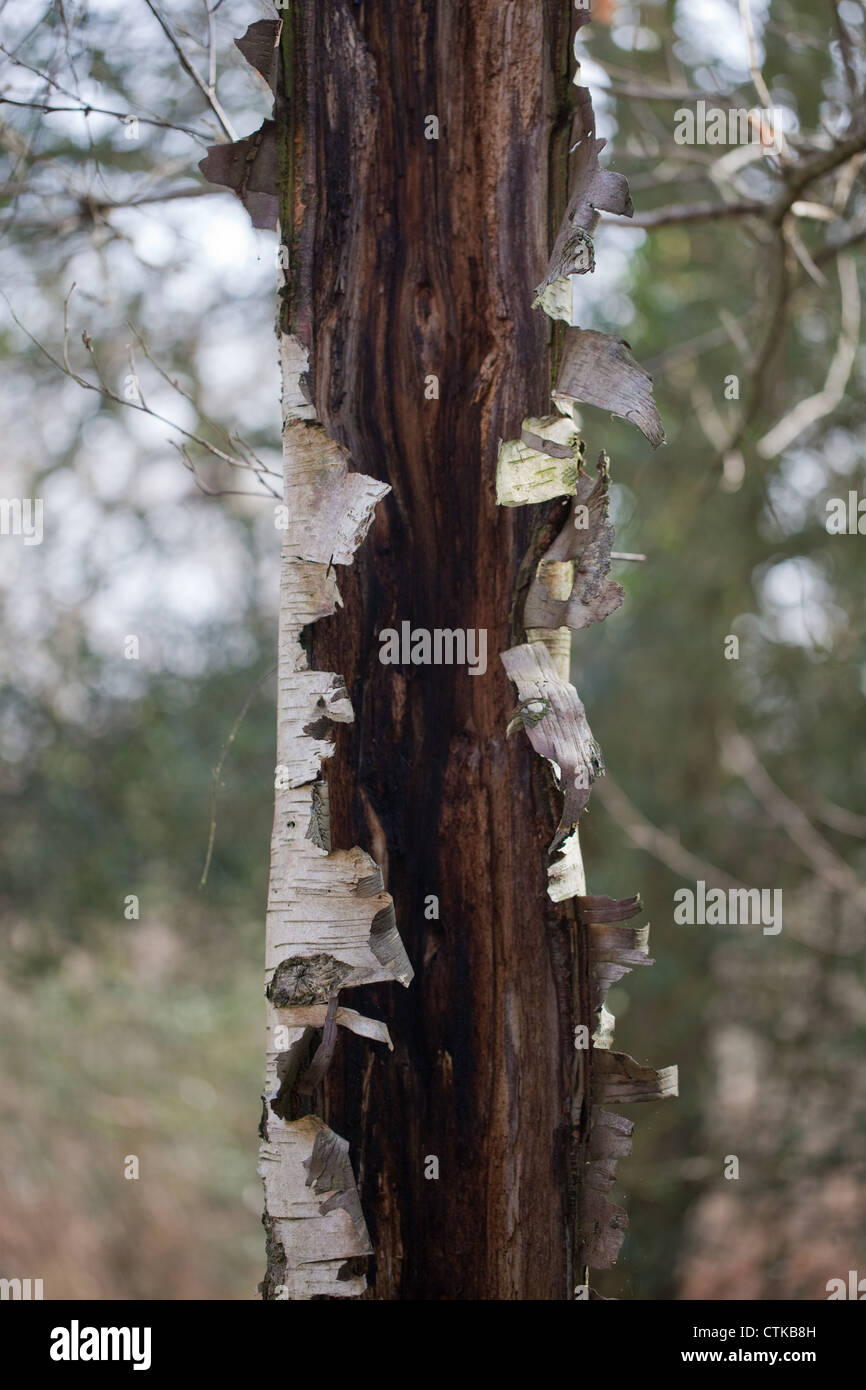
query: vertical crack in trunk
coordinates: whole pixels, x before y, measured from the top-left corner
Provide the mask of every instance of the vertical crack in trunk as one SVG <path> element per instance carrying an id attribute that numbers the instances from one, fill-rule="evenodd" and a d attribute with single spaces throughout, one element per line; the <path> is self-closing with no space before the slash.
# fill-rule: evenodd
<path id="1" fill-rule="evenodd" d="M 584 450 L 573 411 L 579 401 L 631 418 L 656 447 L 664 439 L 646 376 L 621 339 L 572 327 L 575 277 L 593 270 L 598 208 L 630 215 L 623 177 L 600 168 L 589 92 L 567 80 L 571 28 L 588 20 L 563 0 L 503 6 L 499 0 L 287 0 L 281 22 L 253 24 L 238 46 L 274 93 L 274 114 L 253 136 L 210 150 L 201 169 L 243 199 L 255 226 L 280 225 L 283 274 L 278 334 L 283 376 L 285 531 L 279 621 L 278 762 L 267 918 L 266 995 L 269 1039 L 259 1162 L 265 1188 L 266 1299 L 362 1296 L 371 1248 L 358 1188 L 376 1232 L 376 1298 L 570 1298 L 576 1265 L 604 1265 L 616 1258 L 624 1214 L 607 1202 L 615 1158 L 628 1151 L 630 1124 L 599 1108 L 676 1093 L 675 1069 L 655 1072 L 612 1050 L 606 986 L 646 956 L 646 928 L 606 927 L 638 909 L 587 895 L 577 826 L 603 762 L 570 676 L 571 633 L 613 613 L 623 591 L 609 577 L 608 464 L 604 455 L 597 480 L 583 472 Z M 372 647 L 376 632 L 410 618 L 427 629 L 474 624 L 503 648 L 502 662 L 519 696 L 508 722 L 508 682 L 397 670 L 386 677 Z M 340 991 L 412 978 L 383 867 L 421 974 L 411 1012 L 392 993 L 370 992 L 392 1027 L 339 1004 Z M 547 763 L 563 804 L 552 818 L 519 739 L 503 737 L 520 727 Z M 500 444 L 495 498 L 490 473 L 498 442 L 550 391 L 557 413 L 524 419 L 520 439 Z M 557 500 L 520 565 L 531 532 L 522 504 Z M 545 230 L 564 208 L 554 250 L 539 284 Z M 375 535 L 344 579 L 345 618 L 334 566 L 349 566 L 371 525 Z M 375 1067 L 370 1041 L 396 1047 L 393 1066 Z M 361 850 L 332 848 L 366 836 L 382 867 Z M 349 757 L 336 760 L 326 781 L 337 725 Z M 348 1146 L 315 1110 L 338 1113 Z M 571 1050 L 571 1028 L 588 1033 L 588 1047 Z"/>

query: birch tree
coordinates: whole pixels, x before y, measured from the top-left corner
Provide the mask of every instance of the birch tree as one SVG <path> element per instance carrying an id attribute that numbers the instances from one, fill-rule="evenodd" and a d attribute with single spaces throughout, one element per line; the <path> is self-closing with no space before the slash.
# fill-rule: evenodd
<path id="1" fill-rule="evenodd" d="M 255 25 L 240 45 L 274 90 L 274 118 L 254 136 L 213 153 L 205 172 L 239 192 L 260 227 L 280 223 L 285 274 L 281 307 L 288 532 L 284 561 L 279 777 L 302 794 L 298 841 L 296 807 L 277 796 L 266 977 L 272 1038 L 261 1149 L 269 1245 L 264 1297 L 592 1298 L 588 1271 L 615 1263 L 627 1221 L 609 1198 L 617 1160 L 630 1152 L 632 1123 L 605 1106 L 676 1095 L 676 1067 L 655 1068 L 615 1050 L 606 993 L 632 967 L 650 963 L 640 898 L 590 894 L 577 831 L 605 762 L 573 680 L 572 636 L 615 614 L 625 595 L 610 569 L 621 560 L 608 514 L 611 459 L 581 420 L 584 405 L 630 420 L 654 449 L 664 440 L 648 374 L 619 335 L 580 328 L 580 278 L 594 270 L 598 216 L 632 220 L 627 183 L 601 154 L 589 92 L 572 70 L 572 45 L 589 13 L 546 2 L 518 15 L 502 4 L 361 7 L 290 0 L 281 26 Z M 756 157 L 768 159 L 781 187 L 770 197 L 652 210 L 638 226 L 756 217 L 813 272 L 792 218 L 816 214 L 802 193 L 862 156 L 859 127 L 816 152 L 759 122 Z M 839 260 L 844 312 L 839 350 L 823 391 L 805 400 L 756 445 L 760 458 L 773 457 L 841 401 L 858 326 L 854 272 Z M 741 442 L 755 419 L 788 299 L 790 267 L 783 256 L 776 308 L 753 355 L 748 405 L 729 435 L 699 410 L 730 490 L 742 479 Z M 337 616 L 333 566 L 348 565 L 369 529 L 354 568 L 339 576 L 345 610 Z M 412 960 L 418 977 L 407 995 L 367 987 L 411 978 Z M 341 990 L 360 987 L 363 1010 L 340 1007 Z M 770 101 L 753 54 L 754 87 Z M 337 748 L 324 781 L 322 760 Z"/>
<path id="2" fill-rule="evenodd" d="M 561 3 L 518 18 L 509 7 L 294 5 L 237 40 L 273 95 L 273 119 L 240 143 L 267 99 L 226 48 L 266 0 L 122 6 L 43 2 L 41 19 L 9 0 L 3 49 L 4 246 L 17 350 L 7 453 L 34 472 L 73 461 L 77 493 L 100 503 L 90 465 L 132 448 L 121 421 L 159 421 L 125 487 L 100 511 L 98 560 L 105 584 L 113 567 L 107 522 L 133 513 L 172 428 L 193 496 L 258 497 L 254 554 L 285 541 L 279 714 L 267 972 L 269 1056 L 261 1166 L 267 1184 L 268 1298 L 371 1298 L 586 1297 L 590 1270 L 616 1261 L 625 1217 L 609 1200 L 614 1160 L 628 1153 L 631 1125 L 610 1104 L 673 1094 L 674 1072 L 643 1065 L 647 1051 L 693 1059 L 686 1091 L 624 1171 L 641 1247 L 598 1287 L 648 1296 L 823 1295 L 828 1275 L 856 1264 L 856 1182 L 830 1217 L 815 1195 L 856 1165 L 856 992 L 848 978 L 858 919 L 856 760 L 848 754 L 862 699 L 854 652 L 862 603 L 857 568 L 860 292 L 855 256 L 863 241 L 863 38 L 855 6 L 739 7 L 740 43 L 690 6 L 595 6 L 592 85 L 616 120 L 615 149 L 603 151 L 571 41 L 587 12 Z M 176 886 L 174 916 L 189 948 L 199 865 L 216 909 L 226 872 L 258 913 L 254 815 L 270 800 L 234 737 L 272 665 L 270 650 L 230 680 L 196 688 L 206 722 L 143 711 L 140 752 L 111 756 L 97 727 L 102 829 L 57 801 L 53 745 L 9 832 L 30 847 L 18 868 L 63 935 L 128 891 L 155 848 Z M 174 271 L 222 236 L 226 181 L 267 234 L 243 239 L 259 268 L 279 220 L 286 480 L 275 470 L 269 384 L 251 412 L 257 314 L 233 285 L 196 281 L 194 310 L 166 264 L 139 264 L 133 228 L 191 203 Z M 667 905 L 683 876 L 748 894 L 743 882 L 779 882 L 785 858 L 785 933 L 752 943 L 681 932 Z M 100 1258 L 104 1287 L 154 1288 L 147 1257 L 171 1266 L 172 1292 L 206 1287 L 192 1254 L 208 1192 L 187 1167 L 185 1196 L 165 1188 L 172 1245 L 161 1248 L 154 1206 L 133 1274 Z M 647 889 L 667 974 L 642 992 L 633 1060 L 615 1052 L 605 990 L 649 956 L 637 886 Z M 196 501 L 211 516 L 199 562 L 214 588 L 233 570 L 226 538 L 255 505 Z M 13 684 L 45 683 L 27 716 L 33 749 L 56 719 L 51 661 L 24 672 L 15 622 L 4 609 Z M 76 547 L 73 507 L 48 518 L 42 612 L 67 604 L 52 582 Z M 253 1093 L 220 1067 L 220 1137 L 244 1132 Z M 170 991 L 149 1012 L 143 987 L 137 1009 L 159 1041 L 158 1084 L 171 1088 Z M 7 497 L 1 509 L 3 554 L 29 556 L 30 501 Z M 780 593 L 798 573 L 806 637 L 795 638 Z M 250 960 L 243 937 L 208 913 L 208 946 L 229 935 L 236 965 Z M 190 565 L 200 533 L 189 511 L 169 543 Z M 610 296 L 586 280 L 596 263 L 630 269 Z M 33 426 L 60 407 L 81 450 Z M 656 462 L 650 450 L 661 438 L 647 366 L 675 440 Z M 218 378 L 197 360 L 206 345 L 234 348 Z M 228 588 L 234 630 L 246 640 L 257 622 Z M 257 1004 L 241 968 L 232 973 L 241 1018 Z M 136 763 L 136 816 L 130 819 L 120 770 Z M 823 1242 L 804 1260 L 801 1230 L 820 1219 Z M 79 405 L 44 371 L 63 372 L 87 392 Z M 239 785 L 217 805 L 221 770 L 230 756 Z M 43 874 L 46 855 L 64 854 L 63 890 Z M 247 1053 L 221 1017 L 218 1037 L 234 1059 Z M 245 1289 L 241 1238 L 222 1239 Z M 85 647 L 76 662 L 92 691 L 100 687 Z M 34 603 L 12 566 L 5 592 Z M 211 1289 L 225 1288 L 220 1260 L 206 1261 Z M 194 1130 L 212 1176 L 221 1155 Z M 221 661 L 232 644 L 221 628 L 209 658 Z M 107 1202 L 99 1218 L 110 1251 L 114 1216 Z M 607 423 L 592 410 L 623 415 L 638 431 Z M 159 611 L 149 574 L 139 601 Z M 98 664 L 117 677 L 116 646 Z M 83 759 L 78 796 L 93 800 Z M 147 521 L 161 548 L 162 512 Z M 791 1161 L 776 1162 L 783 1127 Z"/>
<path id="3" fill-rule="evenodd" d="M 655 447 L 664 438 L 645 374 L 619 339 L 572 326 L 572 277 L 591 271 L 597 211 L 631 212 L 625 179 L 600 167 L 589 91 L 573 84 L 572 39 L 587 15 L 556 3 L 370 7 L 290 0 L 279 23 L 254 24 L 239 45 L 274 91 L 274 116 L 254 137 L 213 149 L 202 166 L 207 177 L 235 188 L 260 227 L 279 221 L 285 271 L 278 328 L 283 369 L 285 494 L 276 795 L 267 931 L 268 1063 L 261 1134 L 268 1258 L 263 1297 L 570 1298 L 579 1269 L 615 1260 L 625 1216 L 604 1197 L 632 1127 L 598 1105 L 676 1093 L 675 1068 L 658 1073 L 610 1050 L 612 1018 L 603 1009 L 607 984 L 646 958 L 646 928 L 610 927 L 640 912 L 640 901 L 588 897 L 576 826 L 603 762 L 570 676 L 571 633 L 609 615 L 623 599 L 610 571 L 613 531 L 607 516 L 608 458 L 589 474 L 574 409 L 583 400 L 634 420 Z M 407 1000 L 369 986 L 411 980 L 419 972 Z M 341 1004 L 348 988 L 362 993 L 371 1016 Z M 526 506 L 554 499 L 550 515 L 529 521 Z M 486 666 L 488 637 L 504 668 Z"/>

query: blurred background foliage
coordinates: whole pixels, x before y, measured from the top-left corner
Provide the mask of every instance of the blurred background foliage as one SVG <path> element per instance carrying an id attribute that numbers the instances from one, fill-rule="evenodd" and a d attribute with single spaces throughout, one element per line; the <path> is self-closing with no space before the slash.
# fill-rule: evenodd
<path id="1" fill-rule="evenodd" d="M 44 1278 L 47 1298 L 252 1298 L 261 1270 L 260 1190 L 255 1171 L 264 1014 L 259 997 L 274 754 L 273 683 L 279 542 L 267 489 L 279 461 L 279 389 L 274 337 L 275 237 L 254 230 L 234 197 L 203 185 L 195 165 L 222 130 L 212 103 L 186 75 L 148 0 L 4 0 L 0 60 L 0 239 L 3 495 L 44 498 L 44 544 L 0 537 L 0 831 L 2 839 L 0 1274 Z M 575 680 L 611 775 L 595 792 L 583 837 L 591 892 L 644 897 L 656 965 L 626 978 L 612 993 L 617 1045 L 643 1061 L 680 1064 L 680 1100 L 635 1109 L 635 1152 L 617 1174 L 632 1225 L 617 1268 L 593 1281 L 605 1295 L 642 1298 L 823 1298 L 826 1281 L 864 1264 L 862 879 L 866 873 L 863 538 L 826 533 L 826 499 L 865 491 L 862 347 L 838 404 L 770 458 L 756 445 L 782 415 L 822 388 L 841 333 L 842 301 L 834 248 L 866 225 L 866 200 L 856 161 L 803 195 L 839 212 L 834 221 L 798 217 L 782 238 L 759 219 L 683 222 L 642 230 L 604 222 L 596 236 L 597 272 L 576 282 L 576 323 L 621 334 L 652 372 L 669 443 L 655 455 L 627 424 L 584 411 L 588 458 L 611 454 L 617 547 L 648 558 L 616 569 L 628 596 L 618 613 L 575 639 Z M 729 0 L 600 1 L 579 45 L 610 162 L 629 177 L 637 218 L 672 205 L 772 195 L 781 185 L 772 159 L 674 144 L 675 112 L 705 93 L 720 105 L 758 106 L 739 7 Z M 755 51 L 774 106 L 783 108 L 793 158 L 831 145 L 862 113 L 864 9 L 856 1 L 754 0 Z M 240 136 L 257 128 L 269 96 L 232 45 L 249 22 L 273 13 L 267 3 L 175 0 L 161 12 Z M 673 891 L 717 871 L 749 886 L 784 890 L 784 931 L 674 925 Z M 787 266 L 787 292 L 770 362 L 754 368 Z M 34 337 L 62 362 L 66 314 L 70 368 L 116 398 L 86 390 L 45 358 Z M 214 771 L 222 755 L 213 862 L 202 890 Z M 747 738 L 757 764 L 733 761 L 732 731 Z M 227 468 L 189 434 L 247 464 Z M 123 1178 L 128 1154 L 140 1157 L 140 1180 Z M 724 1179 L 725 1156 L 739 1157 L 739 1181 Z M 141 902 L 138 921 L 123 916 L 130 894 Z M 739 376 L 739 401 L 724 397 L 730 375 Z M 728 636 L 739 637 L 739 659 L 724 658 Z M 139 659 L 124 657 L 128 636 L 139 637 Z M 708 870 L 683 873 L 683 851 Z"/>

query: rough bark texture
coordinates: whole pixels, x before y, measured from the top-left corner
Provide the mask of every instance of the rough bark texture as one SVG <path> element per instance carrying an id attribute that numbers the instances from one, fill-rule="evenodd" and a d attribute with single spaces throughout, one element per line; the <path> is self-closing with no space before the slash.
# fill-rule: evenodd
<path id="1" fill-rule="evenodd" d="M 314 334 L 311 392 L 327 432 L 349 449 L 355 468 L 391 486 L 352 570 L 340 582 L 345 608 L 313 629 L 313 665 L 344 674 L 356 719 L 341 729 L 328 772 L 334 844 L 363 844 L 381 865 L 416 978 L 410 991 L 364 987 L 352 995 L 362 1013 L 386 1019 L 395 1048 L 393 1056 L 342 1029 L 326 1086 L 325 1120 L 348 1141 L 372 1244 L 367 1297 L 382 1299 L 566 1299 L 572 1296 L 573 1234 L 569 1171 L 573 1046 L 571 928 L 547 897 L 546 852 L 556 824 L 542 767 L 523 738 L 505 739 L 515 697 L 496 653 L 510 646 L 509 617 L 518 569 L 533 526 L 531 509 L 496 508 L 498 441 L 518 436 L 525 414 L 550 410 L 549 320 L 531 305 L 565 201 L 571 9 L 565 0 L 387 0 L 359 6 L 326 0 L 306 12 L 307 112 L 315 132 L 314 188 L 306 188 Z M 490 657 L 485 675 L 471 677 L 466 667 L 381 665 L 377 633 L 408 618 L 416 628 L 486 628 Z M 439 1180 L 424 1178 L 428 1154 L 439 1158 Z M 438 116 L 439 140 L 425 138 L 425 117 Z M 425 378 L 438 376 L 439 399 L 425 399 Z M 438 920 L 424 917 L 427 896 L 438 896 Z"/>
<path id="2" fill-rule="evenodd" d="M 274 116 L 253 137 L 209 151 L 202 171 L 236 190 L 259 227 L 279 220 L 287 270 L 281 296 L 286 526 L 281 590 L 278 758 L 267 933 L 268 1060 L 261 1145 L 268 1255 L 264 1298 L 569 1299 L 577 1271 L 614 1263 L 628 1222 L 607 1196 L 632 1129 L 600 1105 L 676 1095 L 676 1067 L 656 1070 L 612 1049 L 614 1019 L 604 1007 L 608 986 L 646 957 L 648 928 L 614 926 L 641 911 L 639 900 L 587 896 L 577 824 L 604 764 L 570 674 L 571 632 L 607 618 L 624 596 L 609 574 L 614 534 L 607 515 L 608 459 L 588 478 L 573 406 L 585 400 L 634 420 L 655 448 L 664 438 L 646 374 L 619 339 L 569 326 L 556 390 L 552 391 L 546 320 L 526 308 L 558 205 L 559 233 L 535 302 L 550 319 L 573 323 L 574 278 L 595 268 L 592 234 L 600 208 L 632 214 L 626 180 L 600 168 L 590 92 L 579 84 L 570 120 L 569 29 L 589 19 L 549 0 L 524 13 L 510 0 L 425 0 L 358 10 L 343 0 L 289 0 L 285 24 L 254 24 L 238 45 L 275 93 Z M 413 978 L 385 885 L 390 883 L 421 978 L 408 1007 L 387 996 L 364 1001 L 389 1017 L 397 1044 L 393 1065 L 382 1068 L 369 1041 L 392 1043 L 387 1023 L 338 1005 L 341 990 Z M 415 629 L 437 655 L 395 669 L 376 638 Z M 385 495 L 370 546 L 344 585 L 347 612 L 329 623 L 341 600 L 333 567 L 350 565 Z M 549 393 L 564 418 L 524 416 L 519 440 L 514 421 Z M 531 534 L 517 507 L 558 498 Z M 517 690 L 516 710 L 498 668 L 476 660 L 492 648 Z M 350 725 L 360 715 L 326 780 L 337 727 Z M 545 782 L 528 762 L 521 729 L 550 771 Z M 441 655 L 458 633 L 472 669 Z M 564 209 L 566 146 L 573 141 L 570 200 Z M 583 1282 L 574 1296 L 598 1297 Z M 363 1271 L 375 1252 L 371 1286 Z"/>

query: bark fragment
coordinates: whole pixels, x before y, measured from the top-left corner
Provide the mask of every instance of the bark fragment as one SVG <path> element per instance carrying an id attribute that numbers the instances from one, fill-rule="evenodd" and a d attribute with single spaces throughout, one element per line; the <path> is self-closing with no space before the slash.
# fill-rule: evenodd
<path id="1" fill-rule="evenodd" d="M 678 1070 L 675 1065 L 658 1069 L 640 1064 L 626 1053 L 599 1050 L 596 1065 L 596 1075 L 599 1081 L 598 1092 L 600 1101 L 624 1103 L 641 1102 L 678 1096 Z"/>
<path id="2" fill-rule="evenodd" d="M 524 617 L 527 628 L 553 629 L 563 627 L 580 630 L 606 618 L 622 604 L 625 592 L 618 583 L 608 578 L 614 537 L 614 528 L 608 517 L 609 464 L 603 453 L 598 462 L 598 478 L 594 483 L 586 474 L 581 474 L 575 498 L 568 518 L 559 535 L 547 551 L 527 595 Z M 572 565 L 572 581 L 567 598 L 557 597 L 546 577 L 553 565 Z"/>
<path id="3" fill-rule="evenodd" d="M 578 1021 L 572 1121 L 578 1183 L 576 1196 L 578 1261 L 581 1269 L 610 1267 L 616 1261 L 628 1222 L 624 1211 L 608 1199 L 617 1159 L 630 1153 L 632 1124 L 600 1108 L 600 1103 L 656 1099 L 677 1094 L 677 1069 L 644 1067 L 626 1054 L 611 1052 L 614 1020 L 604 1005 L 608 989 L 634 966 L 648 964 L 648 927 L 619 926 L 641 910 L 639 897 L 619 901 L 587 894 L 576 823 L 588 801 L 593 780 L 605 769 L 569 674 L 570 633 L 608 617 L 622 602 L 623 589 L 608 578 L 614 534 L 608 515 L 609 462 L 602 454 L 595 483 L 578 468 L 576 480 L 564 470 L 580 459 L 580 447 L 567 427 L 549 418 L 525 421 L 521 439 L 500 446 L 496 496 L 502 506 L 571 495 L 570 513 L 552 543 L 527 558 L 530 575 L 520 620 L 527 639 L 500 655 L 521 701 L 509 721 L 508 732 L 522 725 L 534 749 L 549 761 L 564 799 L 560 824 L 548 856 L 548 894 L 555 903 L 574 898 L 576 949 L 573 1005 Z M 595 269 L 592 235 L 599 208 L 631 216 L 632 207 L 624 178 L 600 169 L 590 93 L 581 87 L 575 121 L 579 138 L 572 196 L 536 299 L 550 316 L 571 320 L 570 276 Z M 655 448 L 665 437 L 649 390 L 650 378 L 631 357 L 626 343 L 614 336 L 571 328 L 553 400 L 565 417 L 581 402 L 598 405 L 635 422 Z M 577 1039 L 581 1030 L 590 1037 L 587 1049 Z"/>
<path id="4" fill-rule="evenodd" d="M 566 335 L 566 342 L 553 399 L 566 405 L 587 403 L 629 420 L 636 425 L 655 448 L 664 442 L 664 431 L 651 394 L 652 377 L 631 357 L 628 343 L 615 335 L 572 327 Z"/>
<path id="5" fill-rule="evenodd" d="M 577 102 L 573 124 L 573 141 L 574 157 L 571 170 L 572 194 L 557 235 L 545 277 L 536 289 L 535 304 L 541 306 L 549 316 L 572 323 L 572 275 L 590 273 L 596 268 L 592 234 L 597 224 L 600 210 L 631 217 L 634 211 L 625 177 L 611 170 L 601 169 L 598 158 L 607 141 L 596 138 L 594 114 L 589 89 L 578 85 Z"/>
<path id="6" fill-rule="evenodd" d="M 235 39 L 235 44 L 246 60 L 259 74 L 271 91 L 275 90 L 279 55 L 278 46 L 281 29 L 281 21 L 264 19 L 252 23 L 240 38 Z"/>
<path id="7" fill-rule="evenodd" d="M 254 227 L 272 231 L 276 228 L 280 204 L 275 192 L 279 177 L 279 162 L 275 123 L 269 118 L 251 135 L 240 140 L 211 147 L 198 166 L 207 181 L 230 188 L 243 203 L 250 215 Z"/>
<path id="8" fill-rule="evenodd" d="M 245 205 L 255 227 L 272 231 L 276 229 L 279 215 L 280 160 L 276 121 L 267 118 L 258 130 L 248 137 L 210 147 L 198 167 L 207 181 L 231 189 Z M 264 20 L 252 23 L 241 38 L 235 40 L 236 45 L 247 61 L 255 69 L 272 92 L 276 91 L 279 66 L 278 44 L 282 26 L 279 21 Z"/>
<path id="9" fill-rule="evenodd" d="M 547 646 L 539 641 L 514 647 L 501 654 L 501 660 L 510 679 L 515 683 L 521 703 L 515 717 L 523 726 L 535 751 L 551 763 L 557 783 L 563 793 L 562 813 L 551 851 L 555 850 L 573 830 L 588 801 L 593 780 L 605 771 L 600 748 L 591 734 L 583 705 L 572 685 L 560 679 Z"/>
<path id="10" fill-rule="evenodd" d="M 366 1017 L 351 1008 L 341 1007 L 336 1009 L 335 1020 L 337 1025 L 345 1027 L 357 1035 L 368 1039 L 386 1044 L 389 1050 L 393 1052 L 393 1045 L 387 1025 L 382 1021 Z M 328 1006 L 312 1004 L 282 1008 L 281 1021 L 289 1027 L 298 1026 L 320 1029 L 324 1026 Z"/>
<path id="11" fill-rule="evenodd" d="M 583 448 L 576 426 L 569 416 L 558 414 L 537 419 L 531 417 L 524 420 L 521 439 L 500 442 L 497 464 L 497 504 L 507 506 L 517 506 L 573 494 L 577 491 Z"/>
<path id="12" fill-rule="evenodd" d="M 268 1234 L 268 1272 L 263 1289 L 264 1298 L 308 1301 L 316 1297 L 356 1296 L 363 1292 L 365 1281 L 362 1275 L 347 1280 L 338 1278 L 344 1261 L 371 1253 L 371 1246 L 357 1196 L 347 1146 L 316 1116 L 310 1115 L 288 1124 L 272 1116 L 260 1152 L 260 1172 L 264 1182 L 266 1223 Z"/>
<path id="13" fill-rule="evenodd" d="M 388 487 L 349 471 L 348 454 L 315 422 L 302 382 L 308 356 L 299 341 L 284 342 L 284 502 L 289 516 L 283 539 L 278 677 L 278 766 L 268 902 L 265 975 L 269 1039 L 278 1025 L 290 1028 L 287 1056 L 270 1047 L 267 1063 L 260 1171 L 265 1183 L 265 1213 L 271 1224 L 271 1251 L 278 1251 L 292 1299 L 357 1296 L 366 1285 L 362 1274 L 346 1276 L 345 1261 L 370 1252 L 346 1143 L 320 1121 L 313 1135 L 310 1116 L 290 1120 L 290 1090 L 312 1095 L 331 1061 L 339 1023 L 363 1036 L 391 1042 L 386 1028 L 336 1005 L 341 989 L 392 979 L 408 985 L 413 973 L 397 932 L 392 901 L 384 890 L 379 866 L 361 849 L 331 850 L 327 790 L 321 767 L 333 750 L 331 724 L 352 721 L 353 713 L 343 679 L 334 673 L 309 670 L 299 634 L 308 623 L 333 612 L 340 600 L 332 565 L 349 563 L 371 524 L 374 507 Z M 317 1193 L 327 1193 L 314 1221 L 308 1204 L 300 1209 L 298 1164 L 308 1166 Z M 323 1042 L 301 1080 L 297 1076 L 312 1027 L 323 1027 Z M 266 1299 L 275 1282 L 270 1266 L 262 1287 Z"/>

